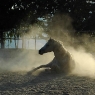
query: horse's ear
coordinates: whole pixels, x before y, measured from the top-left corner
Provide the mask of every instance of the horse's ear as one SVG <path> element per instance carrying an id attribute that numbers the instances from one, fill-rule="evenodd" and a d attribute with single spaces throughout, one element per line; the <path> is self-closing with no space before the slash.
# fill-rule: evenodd
<path id="1" fill-rule="evenodd" d="M 48 39 L 51 40 L 51 37 Z"/>
<path id="2" fill-rule="evenodd" d="M 52 41 L 53 39 L 52 40 L 51 36 L 49 40 Z"/>

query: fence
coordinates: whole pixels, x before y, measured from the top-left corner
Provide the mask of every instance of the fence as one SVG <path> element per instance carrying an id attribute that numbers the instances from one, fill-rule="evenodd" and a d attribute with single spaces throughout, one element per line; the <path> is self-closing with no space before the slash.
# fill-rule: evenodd
<path id="1" fill-rule="evenodd" d="M 34 37 L 36 38 L 32 38 L 18 39 L 12 39 L 8 38 L 4 40 L 4 49 L 5 49 L 8 48 L 6 49 L 16 48 L 29 49 L 31 49 L 36 50 L 40 48 L 46 43 L 46 39 L 42 38 L 38 38 Z M 2 47 L 0 42 L 0 49 Z"/>
<path id="2" fill-rule="evenodd" d="M 7 47 L 7 49 L 16 48 L 28 49 L 32 49 L 35 50 L 41 48 L 39 47 L 43 47 L 41 46 L 47 42 L 45 41 L 49 38 L 47 37 L 38 37 L 35 35 L 36 36 L 27 37 L 25 36 L 21 37 L 17 37 L 11 36 L 13 37 L 7 37 L 3 35 L 3 37 L 1 34 L 0 41 L 0 48 L 6 49 Z M 6 33 L 6 32 L 5 31 L 5 33 Z"/>

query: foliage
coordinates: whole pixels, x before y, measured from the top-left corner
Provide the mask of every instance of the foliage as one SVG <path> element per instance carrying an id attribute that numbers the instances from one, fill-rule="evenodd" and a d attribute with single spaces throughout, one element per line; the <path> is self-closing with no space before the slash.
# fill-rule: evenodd
<path id="1" fill-rule="evenodd" d="M 64 14 L 68 14 L 73 20 L 72 24 L 75 30 L 82 31 L 91 31 L 95 30 L 95 26 L 94 28 L 95 22 L 95 1 L 93 0 L 2 0 L 0 3 L 0 30 L 9 30 L 13 28 L 19 28 L 21 24 L 28 26 L 31 24 L 37 23 L 38 21 L 37 17 L 38 18 L 39 17 L 47 19 L 47 14 L 48 16 L 48 18 L 52 18 L 57 13 Z"/>

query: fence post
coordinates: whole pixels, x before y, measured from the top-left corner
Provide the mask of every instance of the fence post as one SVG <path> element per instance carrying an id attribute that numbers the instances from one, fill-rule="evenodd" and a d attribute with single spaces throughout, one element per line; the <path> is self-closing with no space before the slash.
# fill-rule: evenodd
<path id="1" fill-rule="evenodd" d="M 36 34 L 35 36 L 35 51 L 36 49 Z"/>

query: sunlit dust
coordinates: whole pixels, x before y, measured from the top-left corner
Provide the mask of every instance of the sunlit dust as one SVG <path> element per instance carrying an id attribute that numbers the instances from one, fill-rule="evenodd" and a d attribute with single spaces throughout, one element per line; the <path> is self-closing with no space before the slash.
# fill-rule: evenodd
<path id="1" fill-rule="evenodd" d="M 76 66 L 72 74 L 80 76 L 86 76 L 95 78 L 95 49 L 95 45 L 93 40 L 95 40 L 95 38 L 92 38 L 88 36 L 88 35 L 76 37 L 76 35 L 73 35 L 75 31 L 72 26 L 72 22 L 73 20 L 67 15 L 58 15 L 53 18 L 53 22 L 49 22 L 49 26 L 48 24 L 47 29 L 52 30 L 47 33 L 50 37 L 57 39 L 55 40 L 60 40 L 62 41 L 64 46 L 72 55 L 76 63 Z M 5 49 L 7 50 L 1 50 L 0 53 L 0 69 L 2 70 L 19 71 L 29 71 L 36 67 L 40 65 L 49 63 L 53 58 L 54 56 L 53 52 L 42 55 L 40 55 L 38 54 L 38 50 L 30 50 L 32 49 L 27 50 L 23 49 L 25 50 L 17 49 L 19 50 L 13 49 L 15 50 L 9 49 L 10 50 Z M 28 38 L 31 34 L 33 36 L 42 34 L 43 31 L 44 33 L 44 28 L 41 27 L 40 30 L 37 26 L 33 25 L 35 26 L 31 28 L 30 26 L 29 30 L 30 31 L 26 34 Z M 39 44 L 40 49 L 42 47 L 41 45 L 43 44 Z M 58 18 L 57 20 L 55 19 Z M 92 42 L 91 40 L 92 39 Z"/>

